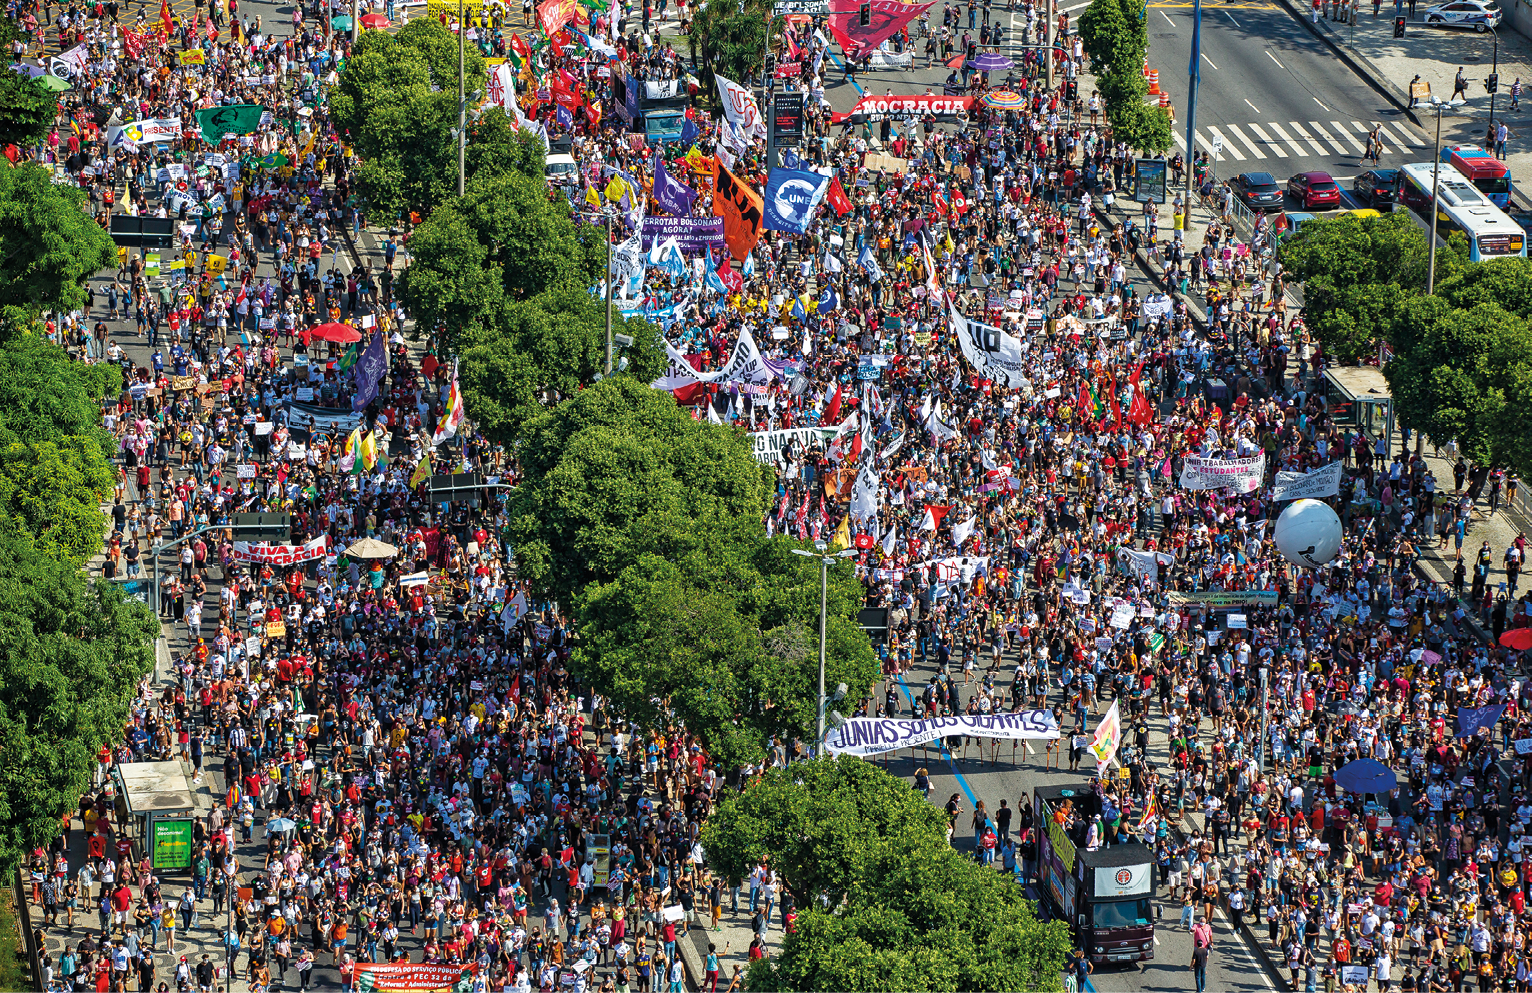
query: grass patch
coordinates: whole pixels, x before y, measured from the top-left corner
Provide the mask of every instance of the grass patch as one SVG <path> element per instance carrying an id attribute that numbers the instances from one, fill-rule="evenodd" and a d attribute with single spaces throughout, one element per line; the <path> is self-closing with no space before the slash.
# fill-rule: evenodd
<path id="1" fill-rule="evenodd" d="M 32 988 L 32 979 L 20 927 L 20 919 L 15 906 L 13 886 L 0 887 L 0 990 L 27 990 Z"/>

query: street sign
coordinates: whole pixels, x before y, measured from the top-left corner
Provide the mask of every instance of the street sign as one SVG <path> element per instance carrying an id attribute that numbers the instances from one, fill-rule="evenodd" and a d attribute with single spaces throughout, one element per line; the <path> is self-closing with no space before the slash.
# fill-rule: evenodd
<path id="1" fill-rule="evenodd" d="M 428 479 L 432 502 L 459 502 L 478 508 L 485 478 L 479 473 L 462 473 L 458 474 L 433 476 Z"/>
<path id="2" fill-rule="evenodd" d="M 274 542 L 286 544 L 291 540 L 291 515 L 287 513 L 235 513 L 230 516 L 230 522 L 235 530 L 237 540 Z"/>
<path id="3" fill-rule="evenodd" d="M 794 14 L 802 14 L 822 16 L 829 15 L 831 11 L 829 0 L 776 0 L 773 5 L 773 15 L 782 16 Z"/>
<path id="4" fill-rule="evenodd" d="M 1211 146 L 1212 150 L 1212 155 L 1215 159 L 1221 153 L 1223 146 L 1223 140 L 1221 136 L 1217 136 L 1215 135 Z"/>
<path id="5" fill-rule="evenodd" d="M 132 248 L 170 248 L 174 242 L 177 220 L 173 218 L 159 218 L 148 216 L 132 216 L 124 214 L 113 214 L 110 219 L 110 236 L 119 247 Z"/>
<path id="6" fill-rule="evenodd" d="M 778 142 L 785 139 L 790 141 L 801 139 L 804 134 L 804 94 L 800 92 L 790 92 L 773 94 L 771 120 L 773 132 Z"/>

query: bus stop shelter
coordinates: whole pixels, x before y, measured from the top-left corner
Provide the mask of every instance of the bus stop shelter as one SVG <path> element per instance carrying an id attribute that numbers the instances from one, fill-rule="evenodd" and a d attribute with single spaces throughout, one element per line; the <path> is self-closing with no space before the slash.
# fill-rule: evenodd
<path id="1" fill-rule="evenodd" d="M 1344 366 L 1326 369 L 1324 375 L 1327 406 L 1337 427 L 1351 428 L 1367 436 L 1369 441 L 1382 437 L 1391 451 L 1394 425 L 1394 413 L 1389 385 L 1381 369 L 1371 366 Z"/>
<path id="2" fill-rule="evenodd" d="M 119 764 L 113 768 L 119 799 L 119 821 L 139 848 L 140 853 L 147 852 L 155 870 L 190 870 L 192 863 L 193 821 L 210 813 L 214 806 L 210 789 L 193 783 L 187 766 L 178 760 Z"/>

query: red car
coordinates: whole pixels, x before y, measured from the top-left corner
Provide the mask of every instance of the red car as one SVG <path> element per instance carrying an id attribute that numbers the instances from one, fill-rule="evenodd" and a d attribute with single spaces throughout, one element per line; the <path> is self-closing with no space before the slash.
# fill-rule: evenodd
<path id="1" fill-rule="evenodd" d="M 1287 182 L 1286 195 L 1300 203 L 1304 209 L 1329 206 L 1339 206 L 1341 202 L 1341 192 L 1337 184 L 1327 172 L 1308 172 L 1295 175 Z"/>

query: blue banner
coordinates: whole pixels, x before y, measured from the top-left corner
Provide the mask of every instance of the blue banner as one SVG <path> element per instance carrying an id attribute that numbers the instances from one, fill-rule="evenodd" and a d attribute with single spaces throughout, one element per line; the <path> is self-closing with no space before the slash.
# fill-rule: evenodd
<path id="1" fill-rule="evenodd" d="M 362 354 L 353 370 L 357 391 L 352 403 L 353 411 L 362 411 L 377 396 L 384 376 L 388 370 L 389 366 L 383 333 L 377 332 L 373 337 L 368 346 Z"/>
<path id="2" fill-rule="evenodd" d="M 815 212 L 827 193 L 830 179 L 816 172 L 778 167 L 770 170 L 764 192 L 764 228 L 798 234 L 806 233 Z"/>

